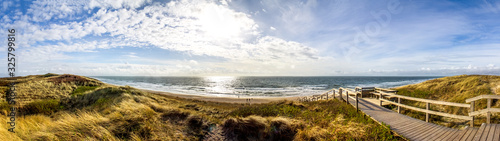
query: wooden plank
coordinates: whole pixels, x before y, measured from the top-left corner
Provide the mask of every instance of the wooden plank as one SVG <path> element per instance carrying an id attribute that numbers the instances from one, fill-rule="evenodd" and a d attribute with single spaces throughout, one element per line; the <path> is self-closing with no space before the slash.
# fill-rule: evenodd
<path id="1" fill-rule="evenodd" d="M 486 141 L 490 132 L 491 132 L 491 129 L 492 127 L 495 128 L 495 125 L 493 124 L 487 124 L 484 131 L 482 133 L 481 138 L 479 138 L 479 141 Z"/>
<path id="2" fill-rule="evenodd" d="M 415 136 L 415 139 L 422 140 L 427 140 L 425 139 L 433 136 L 433 133 L 438 132 L 441 130 L 440 126 L 435 124 L 429 123 L 426 124 L 430 124 L 430 127 L 428 128 L 419 135 Z"/>
<path id="3" fill-rule="evenodd" d="M 412 134 L 417 134 L 421 132 L 422 128 L 423 128 L 427 125 L 425 124 L 419 123 L 412 126 L 408 126 L 403 129 L 400 132 L 404 137 L 409 138 L 415 136 Z"/>
<path id="4" fill-rule="evenodd" d="M 468 141 L 472 141 L 474 139 L 476 132 L 477 134 L 478 128 L 473 128 L 472 132 L 471 133 L 466 140 Z"/>
<path id="5" fill-rule="evenodd" d="M 427 123 L 425 124 L 428 124 L 427 128 L 424 128 L 426 129 L 422 132 L 421 133 L 420 135 L 419 135 L 414 136 L 418 139 L 422 139 L 421 140 L 426 138 L 426 137 L 439 130 L 438 125 Z"/>
<path id="6" fill-rule="evenodd" d="M 388 122 L 389 125 L 390 123 L 391 127 L 395 126 L 393 127 L 405 127 L 403 126 L 408 125 L 415 122 L 410 122 L 413 120 L 408 119 L 404 118 L 406 119 L 401 119 L 397 121 L 392 122 Z"/>
<path id="7" fill-rule="evenodd" d="M 419 126 L 423 126 L 424 124 L 417 122 L 413 122 L 409 124 L 404 126 L 397 127 L 398 129 L 397 128 L 398 133 L 405 135 L 409 135 L 408 134 L 413 132 L 415 128 L 418 128 Z"/>
<path id="8" fill-rule="evenodd" d="M 493 135 L 493 141 L 497 141 L 500 140 L 500 125 L 497 124 L 496 127 L 494 135 L 493 133 L 494 137 Z"/>
<path id="9" fill-rule="evenodd" d="M 447 140 L 451 141 L 455 141 L 461 139 L 461 136 L 462 138 L 468 129 L 464 129 L 458 132 L 456 132 L 456 134 L 452 136 L 452 137 Z"/>
<path id="10" fill-rule="evenodd" d="M 413 120 L 409 119 L 404 122 L 399 124 L 403 124 L 401 125 L 399 125 L 398 128 L 404 129 L 402 128 L 406 129 L 408 125 L 409 126 L 416 126 L 418 124 L 422 124 L 418 122 L 414 122 Z"/>
<path id="11" fill-rule="evenodd" d="M 446 134 L 442 136 L 435 140 L 443 141 L 447 140 L 453 137 L 455 137 L 453 136 L 462 130 L 452 130 Z"/>
<path id="12" fill-rule="evenodd" d="M 469 120 L 472 118 L 468 116 L 457 115 L 441 112 L 429 110 L 419 108 L 402 104 L 401 104 L 387 100 L 383 99 L 381 99 L 382 101 L 390 103 L 404 108 L 413 110 L 417 111 L 431 114 L 435 115 L 448 117 L 453 118 L 461 119 L 465 120 Z"/>
<path id="13" fill-rule="evenodd" d="M 415 135 L 413 138 L 416 140 L 425 140 L 425 139 L 430 137 L 432 136 L 431 134 L 435 132 L 439 131 L 439 128 L 437 128 L 433 126 L 430 127 L 426 129 L 428 130 L 423 130 L 425 131 L 421 132 L 421 134 Z"/>
<path id="14" fill-rule="evenodd" d="M 451 129 L 447 130 L 441 134 L 434 138 L 431 139 L 433 140 L 441 140 L 445 139 L 448 135 L 453 133 L 457 131 L 456 129 Z"/>
<path id="15" fill-rule="evenodd" d="M 466 127 L 465 129 L 455 133 L 455 135 L 451 136 L 452 137 L 446 140 L 450 141 L 453 141 L 460 140 L 465 134 L 468 130 L 468 128 L 472 128 L 470 127 Z"/>
<path id="16" fill-rule="evenodd" d="M 435 132 L 430 134 L 429 137 L 423 139 L 425 140 L 429 140 L 433 141 L 447 133 L 451 131 L 452 130 L 446 127 L 440 126 L 439 127 L 438 126 L 439 130 Z"/>
<path id="17" fill-rule="evenodd" d="M 424 126 L 427 124 L 420 122 L 413 122 L 415 123 L 407 126 L 404 126 L 402 127 L 401 132 L 405 134 L 406 135 L 412 135 L 410 134 L 414 133 L 420 129 L 422 129 L 420 128 Z"/>
<path id="18" fill-rule="evenodd" d="M 473 128 L 471 128 L 473 127 L 469 128 L 465 131 L 461 137 L 456 139 L 457 140 L 464 140 L 469 136 L 471 131 L 472 131 Z"/>
<path id="19" fill-rule="evenodd" d="M 423 123 L 425 124 L 422 124 L 422 126 L 415 127 L 416 129 L 412 131 L 412 133 L 407 134 L 408 138 L 412 140 L 417 136 L 422 134 L 424 132 L 429 130 L 429 129 L 432 125 L 427 123 Z"/>
<path id="20" fill-rule="evenodd" d="M 474 141 L 479 141 L 482 135 L 482 133 L 486 130 L 484 129 L 488 126 L 484 123 L 483 122 L 478 131 L 478 132 L 474 137 Z"/>
<path id="21" fill-rule="evenodd" d="M 470 102 L 482 99 L 489 99 L 487 98 L 494 99 L 500 99 L 500 95 L 479 95 L 481 96 L 477 96 L 472 98 L 466 99 L 466 103 L 470 103 Z"/>
<path id="22" fill-rule="evenodd" d="M 478 128 L 469 128 L 465 135 L 459 140 L 464 141 L 469 141 L 468 138 L 474 135 L 476 130 L 474 130 Z"/>
<path id="23" fill-rule="evenodd" d="M 395 117 L 391 116 L 387 116 L 384 118 L 385 117 L 380 117 L 385 119 L 380 119 L 380 121 L 386 124 L 391 126 L 391 127 L 395 126 L 399 126 L 398 127 L 403 125 L 408 124 L 408 120 L 405 118 Z M 377 121 L 379 117 L 377 115 Z M 361 108 L 360 109 L 361 111 Z"/>
<path id="24" fill-rule="evenodd" d="M 486 139 L 488 141 L 492 141 L 494 137 L 495 133 L 495 132 L 499 132 L 497 131 L 496 130 L 496 126 L 500 126 L 500 125 L 495 124 L 491 124 L 490 130 L 488 135 Z"/>

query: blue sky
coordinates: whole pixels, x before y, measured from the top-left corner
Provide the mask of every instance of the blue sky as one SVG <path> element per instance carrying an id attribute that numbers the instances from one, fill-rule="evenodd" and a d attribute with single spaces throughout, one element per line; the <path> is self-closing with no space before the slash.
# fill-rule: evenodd
<path id="1" fill-rule="evenodd" d="M 430 75 L 489 74 L 500 75 L 500 1 L 485 0 L 467 1 L 361 0 L 182 0 L 167 1 L 143 0 L 87 0 L 77 1 L 55 0 L 27 1 L 15 0 L 3 0 L 1 8 L 0 26 L 5 35 L 8 29 L 13 28 L 17 30 L 17 75 L 24 75 L 52 73 L 67 73 L 91 76 L 108 75 L 177 76 L 202 76 L 223 75 L 246 76 L 312 76 L 373 75 Z M 0 51 L 2 57 L 7 57 L 5 49 Z M 2 44 L 7 44 L 7 40 L 1 40 Z M 0 68 L 6 70 L 6 64 Z"/>

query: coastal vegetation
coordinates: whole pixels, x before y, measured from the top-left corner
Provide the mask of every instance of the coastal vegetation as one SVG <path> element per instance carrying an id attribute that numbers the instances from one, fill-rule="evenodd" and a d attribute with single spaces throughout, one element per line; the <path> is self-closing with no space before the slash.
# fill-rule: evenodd
<path id="1" fill-rule="evenodd" d="M 351 106 L 337 100 L 330 100 L 310 102 L 282 101 L 260 104 L 229 103 L 211 102 L 150 93 L 142 90 L 127 86 L 113 86 L 88 77 L 71 75 L 46 74 L 12 78 L 0 78 L 0 140 L 210 140 L 236 139 L 241 140 L 403 140 L 396 136 L 384 125 L 380 125 Z M 6 102 L 6 95 L 9 91 L 11 83 L 15 83 L 17 98 L 17 113 L 15 129 L 15 133 L 8 132 L 8 116 L 11 106 Z"/>
<path id="2" fill-rule="evenodd" d="M 413 97 L 458 103 L 465 103 L 466 99 L 475 97 L 481 95 L 500 94 L 500 76 L 482 75 L 460 75 L 458 76 L 452 76 L 434 79 L 420 83 L 394 88 L 398 91 L 397 94 Z M 438 116 L 432 115 L 430 117 L 430 121 L 445 126 L 457 128 L 462 128 L 468 125 L 468 121 L 460 120 Z M 450 113 L 460 115 L 467 115 L 470 110 L 469 108 L 464 108 L 449 106 L 431 105 L 432 110 Z M 402 113 L 420 119 L 425 120 L 425 114 L 423 113 L 403 109 Z M 402 100 L 402 103 L 413 106 L 423 108 L 425 109 L 425 103 L 406 100 Z M 475 103 L 475 110 L 483 109 L 486 108 L 486 100 L 482 100 Z M 485 122 L 484 114 L 483 116 L 476 117 L 475 126 L 480 126 L 480 124 Z M 500 123 L 500 115 L 496 113 L 492 115 L 492 123 Z M 500 107 L 500 103 L 496 100 L 492 100 L 492 107 Z M 395 110 L 394 106 L 390 107 Z"/>

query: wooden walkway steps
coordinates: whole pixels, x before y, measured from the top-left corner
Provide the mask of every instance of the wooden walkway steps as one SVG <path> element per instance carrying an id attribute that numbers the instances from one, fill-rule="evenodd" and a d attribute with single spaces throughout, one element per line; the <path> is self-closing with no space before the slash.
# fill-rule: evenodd
<path id="1" fill-rule="evenodd" d="M 363 112 L 375 120 L 382 123 L 389 125 L 391 130 L 400 135 L 410 140 L 419 141 L 432 141 L 436 140 L 451 141 L 471 141 L 476 140 L 481 141 L 485 140 L 490 141 L 500 141 L 500 124 L 482 124 L 480 128 L 475 128 L 469 127 L 463 130 L 461 130 L 445 127 L 413 118 L 403 115 L 380 106 L 378 104 L 370 102 L 362 98 L 359 98 L 358 105 L 359 110 Z M 347 98 L 349 103 L 355 106 L 355 99 Z M 340 97 L 337 92 L 335 95 L 336 99 Z M 344 93 L 344 95 L 344 101 L 346 98 Z"/>

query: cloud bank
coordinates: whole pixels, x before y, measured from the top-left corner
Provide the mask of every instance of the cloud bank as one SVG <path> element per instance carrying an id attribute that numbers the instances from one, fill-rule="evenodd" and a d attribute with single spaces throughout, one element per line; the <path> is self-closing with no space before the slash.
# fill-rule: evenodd
<path id="1" fill-rule="evenodd" d="M 272 0 L 268 1 L 182 0 L 163 1 L 143 0 L 68 1 L 64 0 L 42 0 L 23 3 L 16 1 L 5 1 L 1 10 L 7 14 L 0 19 L 3 29 L 15 28 L 20 31 L 18 40 L 19 68 L 21 75 L 48 73 L 72 73 L 84 75 L 446 75 L 478 73 L 483 74 L 498 74 L 500 62 L 499 21 L 488 18 L 499 14 L 497 2 L 468 3 L 464 4 L 448 1 L 436 3 L 390 0 L 379 3 L 367 1 L 298 1 Z"/>

